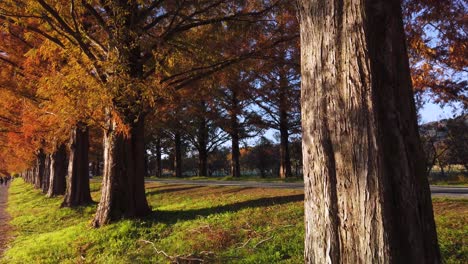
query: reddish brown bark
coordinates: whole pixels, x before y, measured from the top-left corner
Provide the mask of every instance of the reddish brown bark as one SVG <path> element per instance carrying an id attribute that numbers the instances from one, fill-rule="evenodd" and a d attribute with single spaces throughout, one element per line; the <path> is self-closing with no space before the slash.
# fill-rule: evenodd
<path id="1" fill-rule="evenodd" d="M 423 154 L 419 138 L 399 0 L 369 0 L 361 1 L 339 0 L 300 1 L 302 64 L 302 112 L 306 234 L 305 243 L 305 263 L 441 263 Z"/>
<path id="2" fill-rule="evenodd" d="M 119 219 L 124 218 L 142 217 L 148 215 L 151 211 L 146 200 L 144 183 L 145 171 L 144 123 L 144 118 L 140 118 L 133 124 L 127 136 L 115 130 L 116 125 L 115 121 L 110 121 L 104 139 L 104 173 L 102 185 L 101 198 L 96 214 L 93 221 L 93 226 L 98 227 Z"/>
<path id="3" fill-rule="evenodd" d="M 64 207 L 73 207 L 87 205 L 93 202 L 90 194 L 89 171 L 89 160 L 88 156 L 89 150 L 89 131 L 87 125 L 79 123 L 72 132 L 69 149 L 69 158 L 66 191 L 62 205 Z"/>
<path id="4" fill-rule="evenodd" d="M 57 149 L 51 156 L 50 167 L 50 177 L 49 186 L 47 194 L 47 197 L 51 197 L 65 194 L 66 186 L 66 179 L 68 168 L 68 164 L 66 148 L 66 144 L 61 144 Z"/>

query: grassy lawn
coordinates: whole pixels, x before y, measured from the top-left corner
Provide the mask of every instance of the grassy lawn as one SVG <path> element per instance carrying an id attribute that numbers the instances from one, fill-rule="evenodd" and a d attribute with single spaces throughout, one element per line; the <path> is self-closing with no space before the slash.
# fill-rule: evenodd
<path id="1" fill-rule="evenodd" d="M 61 198 L 48 199 L 28 185 L 19 180 L 15 180 L 10 189 L 9 206 L 8 210 L 13 217 L 12 224 L 16 230 L 14 240 L 0 263 L 169 263 L 174 260 L 183 263 L 197 263 L 196 259 L 202 259 L 209 263 L 303 263 L 303 196 L 301 191 L 236 187 L 209 187 L 151 184 L 147 184 L 147 197 L 155 213 L 144 220 L 126 220 L 98 229 L 88 227 L 97 205 L 75 209 L 59 209 Z M 447 263 L 468 263 L 468 249 L 465 241 L 468 236 L 468 200 L 458 200 L 434 199 L 434 204 L 442 253 Z M 93 197 L 96 202 L 99 197 L 99 183 L 92 182 Z"/>

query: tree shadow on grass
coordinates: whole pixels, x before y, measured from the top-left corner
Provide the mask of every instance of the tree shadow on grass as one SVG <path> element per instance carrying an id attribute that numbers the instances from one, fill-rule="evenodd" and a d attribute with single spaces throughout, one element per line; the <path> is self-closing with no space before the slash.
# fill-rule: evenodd
<path id="1" fill-rule="evenodd" d="M 237 187 L 237 188 L 225 191 L 222 192 L 225 194 L 230 194 L 237 193 L 247 190 L 256 189 L 252 187 L 240 187 L 242 188 Z"/>
<path id="2" fill-rule="evenodd" d="M 186 187 L 174 188 L 164 189 L 160 190 L 160 189 L 150 191 L 145 194 L 147 195 L 152 195 L 168 193 L 176 192 L 181 191 L 191 190 L 201 188 L 204 186 L 192 186 L 190 187 Z"/>
<path id="3" fill-rule="evenodd" d="M 146 190 L 162 188 L 181 187 L 181 184 L 162 184 L 158 182 L 146 182 L 145 185 Z M 149 184 L 157 184 L 153 186 L 146 186 Z"/>
<path id="4" fill-rule="evenodd" d="M 205 217 L 214 214 L 218 214 L 228 212 L 236 212 L 248 208 L 264 207 L 276 205 L 280 205 L 295 202 L 304 201 L 304 194 L 298 194 L 300 195 L 278 196 L 274 197 L 262 198 L 240 202 L 235 203 L 231 204 L 199 209 L 194 209 L 171 211 L 159 210 L 155 210 L 148 218 L 148 220 L 169 224 L 174 223 L 181 220 L 191 220 L 195 219 L 199 217 Z"/>

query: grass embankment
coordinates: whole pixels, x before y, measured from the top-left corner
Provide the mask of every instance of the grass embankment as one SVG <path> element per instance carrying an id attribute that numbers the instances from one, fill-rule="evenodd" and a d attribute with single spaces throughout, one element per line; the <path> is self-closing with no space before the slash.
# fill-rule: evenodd
<path id="1" fill-rule="evenodd" d="M 154 210 L 154 215 L 144 220 L 124 220 L 99 229 L 93 229 L 88 226 L 97 205 L 75 209 L 59 209 L 61 198 L 48 199 L 28 185 L 16 179 L 10 188 L 9 211 L 13 218 L 12 224 L 16 230 L 16 237 L 0 263 L 167 263 L 177 259 L 182 263 L 190 263 L 184 260 L 203 259 L 209 263 L 303 263 L 303 221 L 302 192 L 293 190 L 259 189 L 240 187 L 211 187 L 147 184 L 147 197 Z M 435 199 L 434 204 L 442 253 L 447 263 L 468 263 L 468 252 L 465 239 L 468 235 L 467 216 L 468 204 L 467 200 L 453 200 Z M 99 183 L 92 183 L 93 198 L 97 201 L 99 194 Z"/>

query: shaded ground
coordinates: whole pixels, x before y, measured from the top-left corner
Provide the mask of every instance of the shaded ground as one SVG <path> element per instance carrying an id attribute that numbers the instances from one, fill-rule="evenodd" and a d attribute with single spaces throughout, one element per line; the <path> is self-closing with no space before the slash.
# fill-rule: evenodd
<path id="1" fill-rule="evenodd" d="M 8 190 L 6 186 L 2 184 L 1 186 L 0 184 L 0 257 L 3 253 L 3 252 L 6 248 L 7 242 L 9 237 L 8 235 L 11 229 L 11 228 L 8 223 L 9 223 L 9 216 L 6 211 Z"/>

